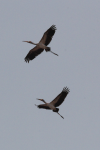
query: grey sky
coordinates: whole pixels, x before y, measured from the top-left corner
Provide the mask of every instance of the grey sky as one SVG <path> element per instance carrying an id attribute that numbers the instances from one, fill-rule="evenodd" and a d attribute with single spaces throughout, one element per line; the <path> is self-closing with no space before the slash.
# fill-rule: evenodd
<path id="1" fill-rule="evenodd" d="M 59 150 L 100 150 L 100 1 L 98 0 L 61 0 L 19 0 L 15 1 L 11 0 L 0 0 L 0 78 L 0 96 L 0 148 L 2 150 L 52 150 L 58 149 Z M 57 30 L 50 45 L 52 51 L 60 55 L 58 57 L 50 53 L 44 52 L 28 64 L 24 62 L 24 58 L 33 45 L 21 42 L 24 40 L 30 40 L 37 43 L 41 38 L 44 32 L 53 24 L 56 24 Z M 64 102 L 60 107 L 60 114 L 65 117 L 64 121 L 58 114 L 45 110 L 40 110 L 33 104 L 42 104 L 35 98 L 42 98 L 49 102 L 55 98 L 62 90 L 64 86 L 69 86 L 70 92 Z"/>

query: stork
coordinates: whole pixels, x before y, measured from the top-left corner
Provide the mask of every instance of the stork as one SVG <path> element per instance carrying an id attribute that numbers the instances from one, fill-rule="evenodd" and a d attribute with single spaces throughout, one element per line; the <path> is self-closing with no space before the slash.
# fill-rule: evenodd
<path id="1" fill-rule="evenodd" d="M 63 88 L 62 92 L 52 101 L 50 103 L 46 103 L 47 102 L 43 99 L 36 99 L 39 100 L 45 103 L 45 104 L 36 105 L 35 103 L 35 105 L 39 108 L 42 109 L 40 108 L 47 109 L 51 109 L 52 111 L 57 113 L 64 119 L 65 118 L 58 113 L 59 110 L 59 108 L 55 108 L 61 105 L 69 92 L 70 92 L 68 88 L 66 87 L 64 88 Z"/>
<path id="2" fill-rule="evenodd" d="M 26 42 L 31 44 L 36 45 L 34 48 L 29 51 L 25 58 L 25 61 L 29 63 L 30 60 L 32 60 L 37 56 L 44 51 L 44 48 L 46 52 L 50 52 L 58 56 L 58 54 L 57 54 L 53 52 L 52 52 L 50 47 L 47 47 L 47 45 L 51 42 L 52 38 L 55 33 L 56 29 L 55 25 L 52 25 L 43 35 L 43 36 L 39 42 L 40 43 L 34 43 L 31 41 L 24 41 L 22 42 Z"/>

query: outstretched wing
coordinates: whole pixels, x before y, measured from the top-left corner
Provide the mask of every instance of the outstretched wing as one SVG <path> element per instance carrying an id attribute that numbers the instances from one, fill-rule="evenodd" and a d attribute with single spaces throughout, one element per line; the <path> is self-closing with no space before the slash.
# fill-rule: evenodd
<path id="1" fill-rule="evenodd" d="M 51 109 L 45 104 L 41 104 L 37 106 L 38 108 L 49 109 Z"/>
<path id="2" fill-rule="evenodd" d="M 54 25 L 52 25 L 44 34 L 41 40 L 39 41 L 41 42 L 45 45 L 47 46 L 51 41 L 53 36 L 54 35 L 56 30 L 56 26 Z"/>
<path id="3" fill-rule="evenodd" d="M 63 88 L 62 92 L 52 101 L 49 103 L 55 106 L 56 107 L 60 106 L 63 102 L 69 92 L 70 92 L 68 88 L 67 87 Z"/>
<path id="4" fill-rule="evenodd" d="M 26 55 L 25 60 L 25 61 L 29 63 L 30 60 L 32 60 L 41 53 L 42 53 L 44 49 L 41 48 L 37 46 L 34 47 L 34 48 L 30 50 L 28 54 Z"/>

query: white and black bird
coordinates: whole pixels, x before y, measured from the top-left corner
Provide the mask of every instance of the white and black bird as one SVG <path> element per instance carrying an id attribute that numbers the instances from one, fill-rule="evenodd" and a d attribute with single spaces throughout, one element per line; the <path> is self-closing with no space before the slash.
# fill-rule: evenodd
<path id="1" fill-rule="evenodd" d="M 37 56 L 43 52 L 45 48 L 45 51 L 48 52 L 48 51 L 53 53 L 54 54 L 58 56 L 59 55 L 51 51 L 50 47 L 47 47 L 47 45 L 51 42 L 52 38 L 55 33 L 56 29 L 56 27 L 57 26 L 53 25 L 43 34 L 43 36 L 39 43 L 34 43 L 30 41 L 22 41 L 25 42 L 29 43 L 35 45 L 37 45 L 32 49 L 31 49 L 27 55 L 26 54 L 25 61 L 29 63 L 30 60 L 32 60 Z"/>
<path id="2" fill-rule="evenodd" d="M 36 99 L 42 101 L 46 104 L 43 104 L 37 105 L 35 104 L 38 108 L 48 109 L 51 109 L 52 111 L 57 113 L 64 119 L 65 118 L 58 113 L 59 110 L 59 108 L 56 108 L 61 105 L 69 92 L 70 92 L 68 88 L 66 87 L 64 88 L 63 88 L 62 92 L 52 101 L 50 103 L 46 103 L 44 99 Z"/>

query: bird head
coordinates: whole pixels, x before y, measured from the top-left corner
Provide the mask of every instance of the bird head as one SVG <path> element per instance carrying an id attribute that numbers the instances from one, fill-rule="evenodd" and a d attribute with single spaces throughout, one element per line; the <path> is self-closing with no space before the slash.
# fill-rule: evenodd
<path id="1" fill-rule="evenodd" d="M 23 41 L 21 42 L 26 42 L 32 44 L 34 44 L 30 41 Z"/>
<path id="2" fill-rule="evenodd" d="M 23 41 L 21 42 L 25 42 L 35 45 L 39 44 L 38 43 L 34 43 L 31 41 Z"/>
<path id="3" fill-rule="evenodd" d="M 37 100 L 44 101 L 42 102 L 47 103 L 43 100 L 45 99 L 38 99 L 37 97 Z"/>

